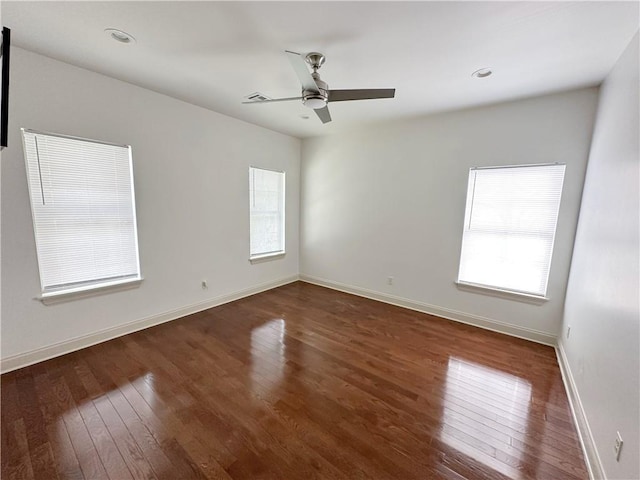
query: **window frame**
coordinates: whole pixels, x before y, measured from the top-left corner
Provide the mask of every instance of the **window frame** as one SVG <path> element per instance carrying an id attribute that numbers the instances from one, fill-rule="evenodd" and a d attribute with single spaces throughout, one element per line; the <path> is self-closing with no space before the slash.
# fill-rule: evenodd
<path id="1" fill-rule="evenodd" d="M 40 296 L 35 298 L 46 304 L 56 303 L 113 291 L 118 291 L 137 287 L 144 279 L 141 273 L 139 239 L 138 234 L 134 176 L 133 167 L 132 149 L 130 145 L 120 144 L 76 136 L 25 128 L 21 128 L 23 151 L 25 162 L 30 205 L 40 284 Z M 106 277 L 87 281 L 70 283 L 58 286 L 45 286 L 42 271 L 41 253 L 38 244 L 38 226 L 35 211 L 32 204 L 33 198 L 33 187 L 30 178 L 30 167 L 27 152 L 27 140 L 25 134 L 46 136 L 123 148 L 127 150 L 128 162 L 128 170 L 131 187 L 130 196 L 132 213 L 132 232 L 135 245 L 135 273 L 128 276 L 118 277 Z"/>
<path id="2" fill-rule="evenodd" d="M 553 255 L 557 233 L 557 228 L 560 218 L 560 211 L 562 203 L 562 196 L 564 189 L 564 184 L 566 173 L 566 163 L 555 162 L 553 163 L 524 164 L 478 167 L 473 167 L 469 169 L 469 173 L 467 179 L 467 196 L 465 202 L 464 221 L 459 259 L 457 279 L 454 282 L 459 289 L 476 293 L 482 293 L 502 298 L 513 299 L 529 303 L 540 304 L 549 300 L 548 294 Z M 460 279 L 464 249 L 465 237 L 470 214 L 469 209 L 469 195 L 473 195 L 469 187 L 471 175 L 474 171 L 483 170 L 504 170 L 512 168 L 543 167 L 550 167 L 553 166 L 560 166 L 564 167 L 560 187 L 553 231 L 551 236 L 550 249 L 548 260 L 547 276 L 545 282 L 545 290 L 542 294 L 511 288 L 472 282 Z M 527 235 L 523 232 L 516 232 L 520 235 Z"/>
<path id="3" fill-rule="evenodd" d="M 249 170 L 249 229 L 249 261 L 253 264 L 280 258 L 286 256 L 286 171 L 249 165 Z M 280 174 L 282 179 L 282 187 L 280 203 L 281 203 L 281 221 L 282 243 L 282 249 L 268 252 L 254 253 L 251 252 L 251 224 L 252 220 L 251 203 L 254 193 L 251 187 L 252 183 L 251 178 L 252 170 L 260 170 Z"/>

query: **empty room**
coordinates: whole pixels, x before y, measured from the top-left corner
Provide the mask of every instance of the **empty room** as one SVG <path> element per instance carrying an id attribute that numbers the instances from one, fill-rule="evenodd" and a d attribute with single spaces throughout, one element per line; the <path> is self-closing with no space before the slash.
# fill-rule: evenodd
<path id="1" fill-rule="evenodd" d="M 4 1 L 0 2 L 2 85 L 0 351 L 1 383 L 1 479 L 18 479 L 368 479 L 525 480 L 640 479 L 640 1 L 515 2 L 244 1 Z"/>

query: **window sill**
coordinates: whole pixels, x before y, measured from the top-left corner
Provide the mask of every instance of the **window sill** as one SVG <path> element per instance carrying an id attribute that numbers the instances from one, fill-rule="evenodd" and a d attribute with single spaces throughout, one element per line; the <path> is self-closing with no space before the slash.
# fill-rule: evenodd
<path id="1" fill-rule="evenodd" d="M 549 297 L 517 292 L 476 284 L 458 281 L 454 281 L 458 289 L 475 293 L 488 295 L 506 299 L 528 303 L 532 304 L 541 305 L 549 301 Z"/>
<path id="2" fill-rule="evenodd" d="M 44 304 L 48 305 L 66 302 L 88 297 L 121 291 L 139 287 L 143 280 L 141 276 L 140 278 L 123 280 L 110 282 L 106 282 L 101 284 L 78 287 L 61 291 L 47 292 L 36 298 Z"/>
<path id="3" fill-rule="evenodd" d="M 250 256 L 249 261 L 252 264 L 260 263 L 277 259 L 281 258 L 285 256 L 286 252 L 280 251 L 281 252 L 276 252 L 265 254 Z"/>

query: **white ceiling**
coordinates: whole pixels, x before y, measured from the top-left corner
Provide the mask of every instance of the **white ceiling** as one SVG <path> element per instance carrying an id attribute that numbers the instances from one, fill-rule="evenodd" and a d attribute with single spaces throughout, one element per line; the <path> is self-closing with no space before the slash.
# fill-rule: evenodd
<path id="1" fill-rule="evenodd" d="M 328 134 L 375 122 L 380 122 L 600 84 L 639 27 L 639 2 L 393 2 L 205 2 L 54 2 L 2 1 L 2 23 L 12 29 L 12 44 L 160 92 L 273 130 L 300 137 Z M 330 103 L 333 122 L 323 125 L 312 111 L 297 102 L 242 106 L 243 97 L 257 91 L 273 98 L 299 96 L 299 83 L 284 53 L 285 49 L 301 52 L 320 51 L 328 58 L 320 73 L 331 88 L 396 88 L 396 99 Z M 121 29 L 137 37 L 136 45 L 118 44 L 103 32 L 110 27 Z M 470 73 L 482 67 L 491 67 L 495 74 L 485 79 L 473 79 Z"/>

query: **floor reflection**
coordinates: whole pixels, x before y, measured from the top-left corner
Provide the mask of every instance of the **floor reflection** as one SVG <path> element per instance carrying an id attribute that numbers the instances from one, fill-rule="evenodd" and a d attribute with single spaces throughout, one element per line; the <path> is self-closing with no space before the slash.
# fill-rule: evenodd
<path id="1" fill-rule="evenodd" d="M 149 372 L 144 375 L 138 378 L 137 381 L 144 384 L 144 388 L 148 390 L 149 394 L 145 398 L 146 402 L 151 408 L 155 408 L 157 404 L 157 397 L 155 394 L 156 388 L 155 375 L 151 372 Z M 135 380 L 130 383 L 135 384 Z"/>
<path id="2" fill-rule="evenodd" d="M 251 332 L 251 371 L 250 375 L 253 387 L 253 391 L 269 391 L 276 387 L 283 379 L 286 357 L 285 337 L 286 333 L 286 323 L 284 319 L 273 319 L 255 328 Z"/>
<path id="3" fill-rule="evenodd" d="M 445 387 L 443 421 L 439 439 L 459 452 L 512 479 L 518 479 L 526 477 L 519 469 L 522 459 L 522 452 L 511 447 L 511 437 L 494 428 L 496 423 L 511 427 L 521 431 L 526 431 L 531 397 L 531 384 L 521 378 L 485 366 L 451 357 L 448 362 Z M 508 457 L 507 464 L 503 457 Z"/>

